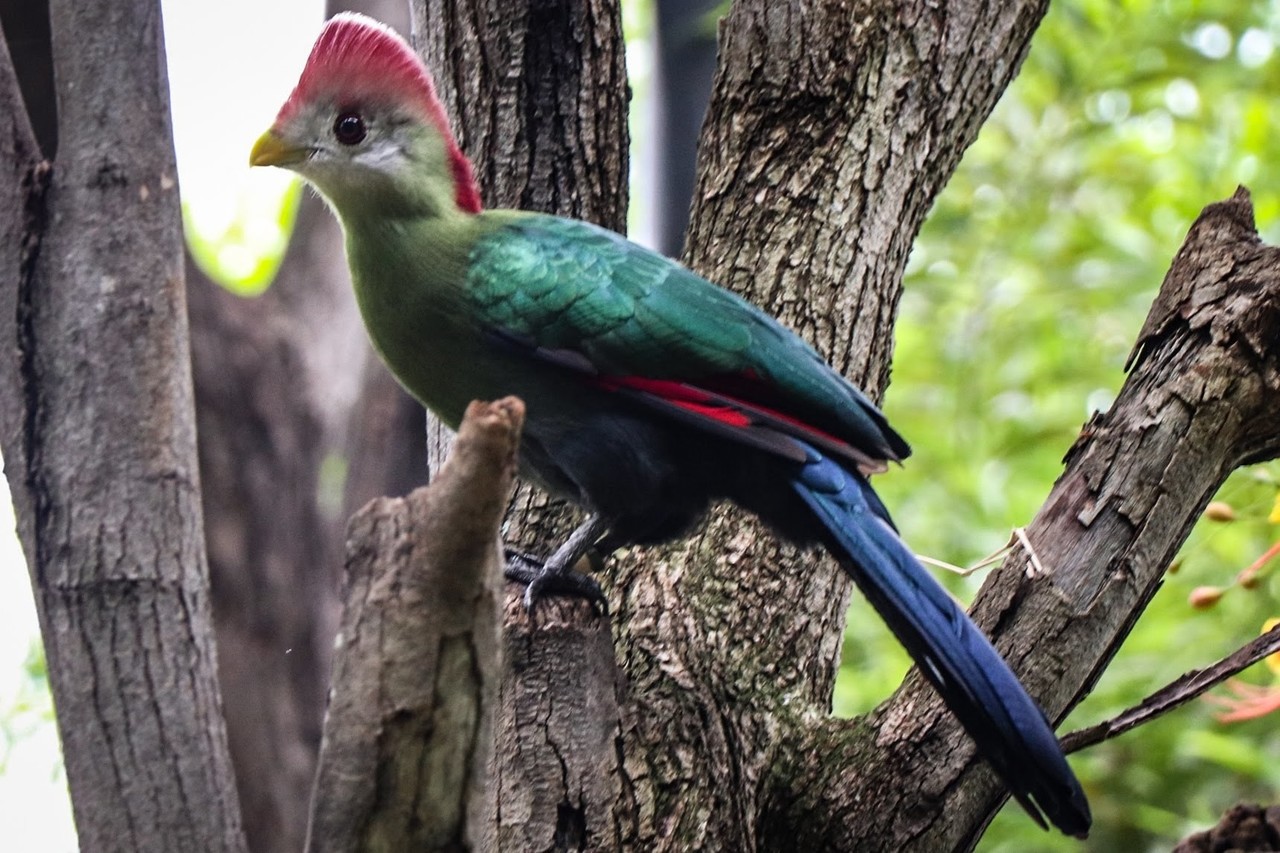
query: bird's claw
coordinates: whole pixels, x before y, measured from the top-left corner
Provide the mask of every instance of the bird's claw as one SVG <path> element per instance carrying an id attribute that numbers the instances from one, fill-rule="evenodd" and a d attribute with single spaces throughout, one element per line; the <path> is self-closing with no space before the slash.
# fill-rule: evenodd
<path id="1" fill-rule="evenodd" d="M 560 571 L 548 570 L 542 561 L 527 554 L 511 549 L 505 549 L 505 573 L 506 578 L 526 585 L 523 601 L 526 611 L 532 613 L 540 600 L 550 595 L 563 595 L 587 599 L 601 616 L 609 614 L 607 600 L 599 584 L 591 577 L 571 569 Z"/>
<path id="2" fill-rule="evenodd" d="M 537 603 L 548 595 L 568 595 L 586 599 L 599 615 L 608 615 L 608 602 L 599 584 L 591 577 L 575 571 L 569 570 L 561 573 L 545 572 L 534 578 L 527 584 L 523 600 L 526 610 L 532 613 Z"/>
<path id="3" fill-rule="evenodd" d="M 543 561 L 526 553 L 510 548 L 504 548 L 504 574 L 507 579 L 526 584 L 542 573 L 544 565 Z"/>

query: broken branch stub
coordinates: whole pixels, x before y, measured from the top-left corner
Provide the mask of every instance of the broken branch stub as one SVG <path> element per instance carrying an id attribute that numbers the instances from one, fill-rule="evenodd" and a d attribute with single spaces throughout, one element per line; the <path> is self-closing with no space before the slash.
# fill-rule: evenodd
<path id="1" fill-rule="evenodd" d="M 502 587 L 499 528 L 513 478 L 524 406 L 517 398 L 506 398 L 493 403 L 473 403 L 467 411 L 450 458 L 432 484 L 402 499 L 376 498 L 352 519 L 349 530 L 343 615 L 335 653 L 333 683 L 312 806 L 308 851 L 393 850 L 485 850 L 487 767 L 491 751 L 494 708 L 502 673 L 499 648 Z"/>

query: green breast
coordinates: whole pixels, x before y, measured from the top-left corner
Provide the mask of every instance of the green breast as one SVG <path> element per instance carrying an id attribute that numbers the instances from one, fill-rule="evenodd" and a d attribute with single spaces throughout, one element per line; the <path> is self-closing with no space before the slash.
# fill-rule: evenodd
<path id="1" fill-rule="evenodd" d="M 362 219 L 356 227 L 347 227 L 347 250 L 357 302 L 372 343 L 392 373 L 409 392 L 452 427 L 456 427 L 468 402 L 474 397 L 465 367 L 474 362 L 480 341 L 473 324 L 467 318 L 463 288 L 473 216 L 425 221 Z"/>

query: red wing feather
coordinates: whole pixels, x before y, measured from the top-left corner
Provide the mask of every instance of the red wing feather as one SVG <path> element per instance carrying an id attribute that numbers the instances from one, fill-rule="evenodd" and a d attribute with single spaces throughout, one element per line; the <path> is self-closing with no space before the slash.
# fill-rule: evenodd
<path id="1" fill-rule="evenodd" d="M 693 424 L 735 440 L 799 462 L 805 461 L 805 451 L 789 437 L 797 438 L 852 462 L 865 473 L 884 470 L 884 461 L 874 459 L 838 438 L 772 408 L 678 381 L 629 376 L 596 376 L 593 381 L 609 390 L 621 392 Z"/>
<path id="2" fill-rule="evenodd" d="M 539 347 L 533 342 L 515 334 L 495 330 L 490 333 L 496 343 L 528 353 L 545 362 L 581 375 L 585 381 L 609 391 L 622 394 L 653 409 L 697 428 L 799 463 L 807 462 L 808 455 L 797 439 L 851 462 L 865 475 L 885 471 L 885 460 L 872 457 L 845 441 L 766 404 L 749 401 L 738 394 L 767 399 L 775 397 L 770 385 L 752 371 L 709 378 L 708 383 L 728 391 L 715 390 L 681 381 L 633 376 L 601 375 L 586 357 L 574 350 Z"/>

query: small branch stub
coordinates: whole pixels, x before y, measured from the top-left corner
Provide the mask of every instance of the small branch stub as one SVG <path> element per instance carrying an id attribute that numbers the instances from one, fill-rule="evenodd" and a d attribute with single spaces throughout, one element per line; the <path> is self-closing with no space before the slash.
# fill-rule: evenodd
<path id="1" fill-rule="evenodd" d="M 1099 724 L 1072 732 L 1061 739 L 1064 752 L 1071 753 L 1111 739 L 1156 719 L 1196 698 L 1257 662 L 1280 650 L 1280 625 L 1208 667 L 1190 671 L 1123 712 Z"/>
<path id="2" fill-rule="evenodd" d="M 499 644 L 502 587 L 499 528 L 513 478 L 524 407 L 517 398 L 470 405 L 449 459 L 434 482 L 402 499 L 378 498 L 350 521 L 343 616 L 335 654 L 333 686 L 312 807 L 308 851 L 395 850 L 485 850 L 485 792 L 494 710 L 501 676 Z"/>

